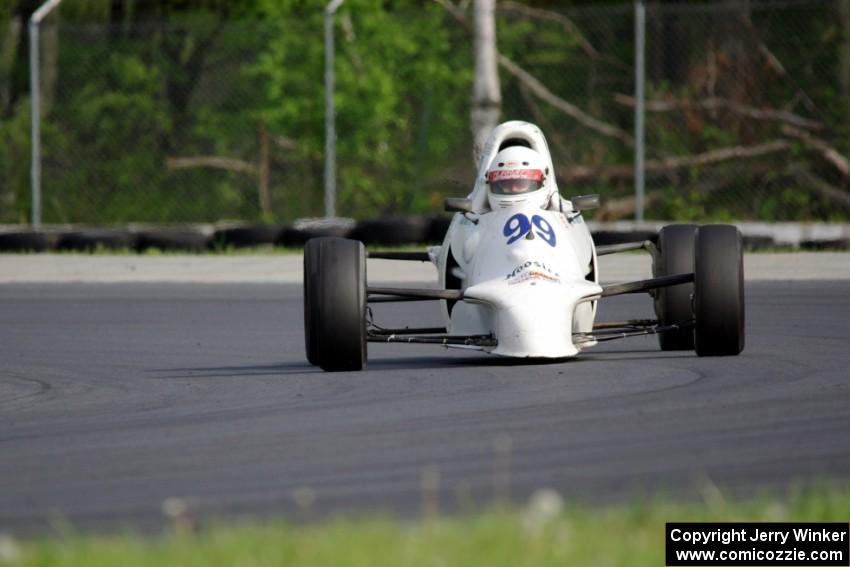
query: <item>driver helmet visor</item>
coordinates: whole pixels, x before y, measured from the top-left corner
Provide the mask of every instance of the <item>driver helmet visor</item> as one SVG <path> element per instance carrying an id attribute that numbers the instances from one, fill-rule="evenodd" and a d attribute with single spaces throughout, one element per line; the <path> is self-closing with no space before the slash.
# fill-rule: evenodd
<path id="1" fill-rule="evenodd" d="M 512 195 L 529 193 L 536 191 L 542 187 L 544 179 L 543 171 L 535 169 L 517 169 L 515 170 L 498 170 L 489 172 L 487 179 L 492 193 L 500 195 Z"/>

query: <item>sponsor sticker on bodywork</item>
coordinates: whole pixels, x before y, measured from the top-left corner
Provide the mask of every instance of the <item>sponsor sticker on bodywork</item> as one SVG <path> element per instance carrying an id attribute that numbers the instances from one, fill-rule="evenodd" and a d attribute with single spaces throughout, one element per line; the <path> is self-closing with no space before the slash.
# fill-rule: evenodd
<path id="1" fill-rule="evenodd" d="M 514 285 L 528 281 L 535 280 L 558 284 L 561 282 L 559 274 L 547 266 L 544 262 L 538 261 L 528 261 L 518 266 L 505 276 L 509 285 Z"/>

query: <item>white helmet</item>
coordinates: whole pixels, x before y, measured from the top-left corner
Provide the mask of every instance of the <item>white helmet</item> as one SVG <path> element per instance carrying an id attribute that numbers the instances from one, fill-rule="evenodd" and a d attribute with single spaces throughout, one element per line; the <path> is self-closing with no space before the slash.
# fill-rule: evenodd
<path id="1" fill-rule="evenodd" d="M 548 169 L 540 155 L 535 151 L 527 147 L 521 146 L 510 146 L 500 151 L 492 161 L 486 175 L 488 186 L 488 200 L 492 210 L 512 207 L 522 204 L 531 204 L 543 208 L 548 204 L 548 196 L 544 186 Z"/>

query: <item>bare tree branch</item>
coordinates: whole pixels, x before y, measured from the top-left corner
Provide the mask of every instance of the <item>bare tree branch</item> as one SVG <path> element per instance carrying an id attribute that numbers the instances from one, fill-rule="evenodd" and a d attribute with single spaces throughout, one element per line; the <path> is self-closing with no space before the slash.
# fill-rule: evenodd
<path id="1" fill-rule="evenodd" d="M 662 160 L 652 160 L 645 163 L 645 176 L 650 177 L 656 177 L 692 167 L 702 167 L 714 165 L 727 161 L 736 160 L 754 159 L 788 151 L 791 147 L 791 143 L 781 139 L 754 146 L 737 146 L 713 150 L 699 154 L 673 157 Z M 583 166 L 575 166 L 558 169 L 558 179 L 566 183 L 578 184 L 593 181 L 619 182 L 632 180 L 634 176 L 634 169 L 632 165 L 617 165 L 600 168 L 594 168 Z"/>
<path id="2" fill-rule="evenodd" d="M 823 196 L 846 207 L 850 208 L 850 193 L 842 190 L 830 184 L 798 165 L 788 168 L 787 173 L 802 185 L 813 190 Z"/>
<path id="3" fill-rule="evenodd" d="M 584 53 L 590 57 L 595 59 L 600 57 L 600 54 L 581 32 L 574 22 L 569 18 L 562 14 L 529 6 L 510 0 L 506 0 L 498 3 L 498 11 L 515 12 L 530 17 L 559 23 L 567 34 L 574 36 L 578 41 L 578 43 Z"/>
<path id="4" fill-rule="evenodd" d="M 438 4 L 442 6 L 453 18 L 470 32 L 470 26 L 467 20 L 464 9 L 455 5 L 451 0 L 433 0 Z"/>
<path id="5" fill-rule="evenodd" d="M 742 116 L 756 120 L 783 122 L 793 126 L 818 131 L 824 128 L 823 124 L 817 121 L 805 118 L 787 111 L 768 108 L 757 108 L 742 104 L 725 98 L 712 97 L 698 101 L 675 101 L 655 100 L 645 101 L 645 110 L 649 112 L 668 112 L 689 109 L 701 109 L 710 111 L 725 109 Z M 617 93 L 614 97 L 616 102 L 625 106 L 634 107 L 635 99 L 628 95 Z"/>
<path id="6" fill-rule="evenodd" d="M 604 201 L 603 206 L 599 208 L 593 219 L 597 221 L 610 221 L 634 216 L 636 206 L 635 196 L 628 196 Z M 709 195 L 717 191 L 727 188 L 740 181 L 740 176 L 721 175 L 723 176 L 710 176 L 688 186 L 690 190 L 703 195 Z M 773 167 L 766 165 L 760 166 L 747 167 L 746 174 L 750 179 L 762 178 L 768 173 L 773 171 Z M 645 197 L 645 203 L 649 206 L 656 203 L 664 197 L 664 191 L 657 189 L 648 192 Z"/>
<path id="7" fill-rule="evenodd" d="M 634 195 L 625 197 L 610 199 L 606 199 L 593 216 L 593 220 L 598 222 L 618 220 L 633 216 L 636 210 L 636 197 Z M 662 195 L 662 191 L 656 190 L 647 193 L 644 197 L 644 206 L 648 208 L 655 204 Z"/>
<path id="8" fill-rule="evenodd" d="M 350 15 L 348 12 L 341 14 L 340 19 L 341 25 L 346 43 L 351 44 L 355 44 L 356 36 L 352 20 Z M 349 50 L 349 55 L 351 59 L 353 67 L 359 72 L 362 72 L 364 66 L 363 61 L 356 48 Z"/>
<path id="9" fill-rule="evenodd" d="M 587 114 L 574 105 L 554 94 L 532 75 L 520 67 L 504 55 L 499 54 L 499 65 L 528 87 L 530 91 L 549 104 L 568 115 L 584 126 L 606 136 L 618 139 L 631 148 L 634 144 L 633 137 L 623 130 L 607 123 L 601 121 Z"/>
<path id="10" fill-rule="evenodd" d="M 823 159 L 835 168 L 842 176 L 846 184 L 850 177 L 850 161 L 837 150 L 825 141 L 810 135 L 811 134 L 789 126 L 782 127 L 782 132 L 787 135 L 801 141 L 808 147 L 817 151 Z"/>
<path id="11" fill-rule="evenodd" d="M 759 55 L 764 59 L 767 66 L 772 71 L 778 76 L 783 77 L 787 75 L 786 71 L 779 59 L 775 56 L 761 39 L 758 32 L 748 14 L 740 13 L 738 15 L 740 21 L 748 31 L 752 39 L 757 43 Z"/>
<path id="12" fill-rule="evenodd" d="M 271 140 L 275 143 L 275 145 L 283 149 L 292 150 L 297 149 L 297 142 L 290 138 L 283 136 L 271 136 Z"/>
<path id="13" fill-rule="evenodd" d="M 541 99 L 568 115 L 584 126 L 603 135 L 617 139 L 630 147 L 634 147 L 634 141 L 631 135 L 621 129 L 592 117 L 574 105 L 554 94 L 533 76 L 504 55 L 498 54 L 499 65 L 523 84 L 533 93 Z M 462 12 L 449 0 L 434 0 L 445 8 L 456 20 L 468 30 L 469 26 L 466 15 Z"/>
<path id="14" fill-rule="evenodd" d="M 198 167 L 207 167 L 258 176 L 260 171 L 257 165 L 240 159 L 216 156 L 197 156 L 193 157 L 172 157 L 166 158 L 165 164 L 167 169 L 171 170 L 184 169 Z"/>

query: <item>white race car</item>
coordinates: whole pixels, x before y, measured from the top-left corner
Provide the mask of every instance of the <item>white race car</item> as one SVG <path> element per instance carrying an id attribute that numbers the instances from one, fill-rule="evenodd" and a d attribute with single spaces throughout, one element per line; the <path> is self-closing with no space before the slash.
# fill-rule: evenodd
<path id="1" fill-rule="evenodd" d="M 455 213 L 442 245 L 423 252 L 368 253 L 360 241 L 330 237 L 308 240 L 304 253 L 305 341 L 308 361 L 328 371 L 361 370 L 367 362 L 367 342 L 423 343 L 478 350 L 513 358 L 565 359 L 603 340 L 658 333 L 661 350 L 695 350 L 698 355 L 738 355 L 744 347 L 744 301 L 742 239 L 737 227 L 726 225 L 668 225 L 659 232 L 657 242 L 645 241 L 596 247 L 580 212 L 599 205 L 598 195 L 578 196 L 568 200 L 560 197 L 547 144 L 539 128 L 527 122 L 513 121 L 496 126 L 484 146 L 473 190 L 466 198 L 446 199 L 446 210 Z M 366 280 L 367 258 L 434 262 L 438 271 L 437 289 L 369 287 Z M 440 300 L 445 321 L 445 327 L 386 329 L 371 321 L 370 303 Z M 653 258 L 653 279 L 601 286 L 596 256 L 637 249 L 649 250 Z M 597 302 L 604 297 L 647 291 L 653 298 L 657 319 L 596 322 Z"/>

